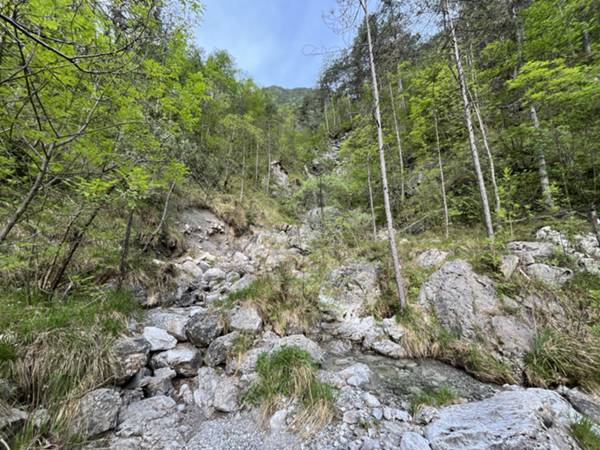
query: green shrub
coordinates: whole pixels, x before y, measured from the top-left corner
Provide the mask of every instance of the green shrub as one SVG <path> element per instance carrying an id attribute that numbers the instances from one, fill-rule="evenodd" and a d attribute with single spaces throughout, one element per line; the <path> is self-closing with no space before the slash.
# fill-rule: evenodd
<path id="1" fill-rule="evenodd" d="M 580 447 L 584 450 L 600 450 L 600 437 L 594 430 L 595 426 L 591 420 L 585 418 L 571 425 L 571 434 L 577 441 Z"/>

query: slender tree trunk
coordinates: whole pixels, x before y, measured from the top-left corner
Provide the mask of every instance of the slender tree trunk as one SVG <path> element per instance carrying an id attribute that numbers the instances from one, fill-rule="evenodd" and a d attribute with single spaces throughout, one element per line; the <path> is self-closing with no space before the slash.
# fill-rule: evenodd
<path id="1" fill-rule="evenodd" d="M 407 105 L 404 93 L 404 89 L 403 84 L 402 77 L 398 77 L 398 88 L 400 95 L 400 107 L 402 112 L 406 113 L 407 109 Z"/>
<path id="2" fill-rule="evenodd" d="M 333 130 L 335 130 L 337 121 L 336 112 L 335 101 L 333 97 L 332 96 L 331 104 L 333 112 L 332 124 Z"/>
<path id="3" fill-rule="evenodd" d="M 552 209 L 554 204 L 553 198 L 551 192 L 544 151 L 542 146 L 540 145 L 538 149 L 538 170 L 544 203 L 545 207 L 548 209 Z M 539 132 L 541 128 L 536 109 L 533 103 L 530 106 L 530 114 L 535 129 Z"/>
<path id="4" fill-rule="evenodd" d="M 323 188 L 322 177 L 322 173 L 319 173 L 318 177 L 319 181 L 319 203 L 321 218 L 321 227 L 323 227 L 325 222 L 324 211 L 324 207 Z"/>
<path id="5" fill-rule="evenodd" d="M 122 246 L 122 250 L 119 267 L 119 281 L 118 283 L 120 287 L 126 275 L 126 264 L 128 256 L 131 231 L 134 213 L 134 208 L 131 208 L 129 214 Z"/>
<path id="6" fill-rule="evenodd" d="M 384 142 L 380 106 L 379 94 L 377 77 L 373 52 L 373 48 L 371 35 L 367 0 L 359 0 L 364 12 L 367 35 L 372 84 L 375 117 L 377 128 L 377 134 L 382 183 L 385 210 L 389 241 L 400 305 L 401 309 L 405 310 L 407 304 L 405 288 L 405 284 L 401 272 L 401 268 L 395 238 L 395 233 L 392 216 L 389 195 L 386 167 Z"/>
<path id="7" fill-rule="evenodd" d="M 353 117 L 352 104 L 351 99 L 349 94 L 345 97 L 347 98 L 349 117 L 351 126 L 353 126 Z"/>
<path id="8" fill-rule="evenodd" d="M 331 135 L 330 134 L 330 128 L 328 119 L 327 108 L 327 102 L 325 102 L 324 107 L 324 114 L 326 129 L 327 136 Z"/>
<path id="9" fill-rule="evenodd" d="M 445 238 L 448 239 L 449 237 L 449 214 L 447 202 L 447 197 L 445 185 L 445 179 L 442 160 L 439 132 L 438 124 L 437 111 L 434 110 L 434 119 L 436 138 L 437 154 L 438 158 L 438 162 L 440 173 L 440 182 L 441 188 L 443 209 L 444 215 L 444 222 Z"/>
<path id="10" fill-rule="evenodd" d="M 266 194 L 270 196 L 270 189 L 271 167 L 271 131 L 270 126 L 269 124 L 268 133 L 268 145 L 267 143 L 268 151 L 268 166 L 267 171 L 266 190 Z"/>
<path id="11" fill-rule="evenodd" d="M 257 138 L 256 140 L 256 144 L 255 165 L 255 189 L 257 189 L 258 191 L 259 183 L 259 142 Z"/>
<path id="12" fill-rule="evenodd" d="M 465 75 L 462 64 L 460 51 L 452 17 L 451 17 L 448 5 L 448 0 L 443 1 L 444 10 L 453 43 L 455 64 L 456 64 L 461 92 L 465 119 L 474 167 L 478 183 L 480 194 L 485 226 L 489 238 L 493 239 L 494 233 L 492 220 L 484 178 L 482 173 L 471 114 L 471 107 L 468 94 L 468 89 Z"/>
<path id="13" fill-rule="evenodd" d="M 0 232 L 0 243 L 2 243 L 13 228 L 21 218 L 37 194 L 41 187 L 44 179 L 47 173 L 52 153 L 53 146 L 51 145 L 47 153 L 43 156 L 42 165 L 36 176 L 33 184 L 25 197 L 21 202 L 16 210 L 9 218 Z"/>
<path id="14" fill-rule="evenodd" d="M 397 117 L 395 101 L 391 82 L 388 83 L 389 88 L 391 104 L 392 109 L 396 140 L 398 149 L 398 153 L 400 164 L 401 202 L 404 203 L 405 199 L 405 190 L 404 163 L 402 141 L 400 133 L 400 129 Z"/>
<path id="15" fill-rule="evenodd" d="M 586 56 L 589 57 L 592 55 L 592 51 L 591 42 L 588 30 L 584 30 L 583 33 L 583 39 L 584 51 Z"/>
<path id="16" fill-rule="evenodd" d="M 246 147 L 244 146 L 242 157 L 242 165 L 241 178 L 240 199 L 240 204 L 243 200 L 244 194 L 244 188 L 246 165 Z"/>
<path id="17" fill-rule="evenodd" d="M 598 221 L 598 216 L 596 208 L 596 206 L 593 202 L 590 207 L 589 217 L 592 228 L 592 230 L 594 233 L 598 242 L 598 243 L 600 247 L 600 224 Z"/>
<path id="18" fill-rule="evenodd" d="M 168 191 L 159 223 L 153 232 L 150 236 L 143 248 L 142 252 L 146 252 L 148 248 L 152 243 L 162 228 L 166 219 L 167 214 L 169 205 L 170 198 L 175 186 L 175 182 L 172 182 Z"/>
<path id="19" fill-rule="evenodd" d="M 375 212 L 373 194 L 372 183 L 371 164 L 370 155 L 367 158 L 367 175 L 369 200 L 369 204 L 371 215 L 372 224 L 373 232 L 373 239 L 376 240 L 377 238 L 377 229 Z"/>

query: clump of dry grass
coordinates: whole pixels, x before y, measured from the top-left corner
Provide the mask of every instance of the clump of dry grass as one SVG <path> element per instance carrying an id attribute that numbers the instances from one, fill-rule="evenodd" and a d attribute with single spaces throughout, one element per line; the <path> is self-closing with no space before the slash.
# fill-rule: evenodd
<path id="1" fill-rule="evenodd" d="M 292 429 L 305 433 L 309 433 L 319 430 L 333 418 L 333 411 L 334 390 L 331 386 L 317 379 L 318 364 L 313 361 L 309 353 L 296 347 L 290 346 L 281 349 L 269 355 L 265 353 L 260 356 L 257 363 L 258 380 L 252 385 L 245 397 L 245 401 L 255 405 L 260 405 L 265 419 L 269 418 L 277 410 L 292 405 L 296 405 L 296 412 L 291 424 Z"/>

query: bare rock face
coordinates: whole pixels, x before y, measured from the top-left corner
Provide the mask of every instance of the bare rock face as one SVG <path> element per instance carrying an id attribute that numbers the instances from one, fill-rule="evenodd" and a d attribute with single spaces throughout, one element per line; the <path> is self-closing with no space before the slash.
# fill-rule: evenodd
<path id="1" fill-rule="evenodd" d="M 211 343 L 207 350 L 204 360 L 205 364 L 210 367 L 215 367 L 225 363 L 229 355 L 235 344 L 236 340 L 240 335 L 238 332 L 233 332 L 216 339 Z"/>
<path id="2" fill-rule="evenodd" d="M 215 411 L 230 413 L 235 411 L 239 408 L 240 394 L 239 388 L 234 378 L 219 374 L 215 369 L 208 367 L 202 367 L 198 372 L 198 387 L 194 393 L 194 401 L 198 407 L 202 410 L 206 417 L 211 417 Z"/>
<path id="3" fill-rule="evenodd" d="M 534 336 L 534 330 L 525 314 L 516 313 L 508 315 L 504 310 L 506 305 L 515 305 L 515 309 L 520 311 L 521 305 L 515 301 L 498 295 L 493 282 L 490 278 L 475 273 L 466 261 L 456 260 L 445 264 L 424 283 L 419 294 L 419 303 L 426 308 L 432 308 L 440 324 L 461 339 L 472 342 L 484 342 L 492 355 L 516 368 L 515 375 L 519 375 L 520 358 L 531 348 Z"/>
<path id="4" fill-rule="evenodd" d="M 119 410 L 121 403 L 121 397 L 118 391 L 111 389 L 98 389 L 87 394 L 79 400 L 77 407 L 77 413 L 74 428 L 75 433 L 84 438 L 89 438 L 97 436 L 116 427 Z"/>
<path id="5" fill-rule="evenodd" d="M 327 280 L 322 287 L 319 296 L 321 310 L 333 318 L 340 321 L 349 320 L 360 316 L 368 306 L 373 305 L 380 296 L 380 291 L 377 278 L 378 270 L 375 264 L 364 261 L 355 261 L 332 271 Z"/>
<path id="6" fill-rule="evenodd" d="M 570 405 L 555 392 L 541 389 L 520 389 L 499 393 L 486 400 L 447 407 L 440 410 L 436 419 L 425 428 L 425 435 L 434 450 L 451 450 L 459 448 L 470 449 L 534 450 L 579 448 L 571 437 L 569 430 L 571 424 L 578 419 L 578 415 Z"/>
<path id="7" fill-rule="evenodd" d="M 561 286 L 574 276 L 574 272 L 569 269 L 540 263 L 535 263 L 526 267 L 526 272 L 531 276 L 548 285 L 557 287 Z"/>
<path id="8" fill-rule="evenodd" d="M 160 328 L 154 327 L 145 327 L 143 332 L 143 336 L 146 341 L 150 344 L 150 351 L 158 351 L 169 350 L 173 348 L 177 345 L 177 339 L 166 331 Z"/>
<path id="9" fill-rule="evenodd" d="M 419 434 L 415 432 L 407 432 L 402 435 L 400 446 L 400 450 L 430 450 L 431 448 L 428 441 L 423 437 Z"/>
<path id="10" fill-rule="evenodd" d="M 174 370 L 179 375 L 183 377 L 193 377 L 202 362 L 202 353 L 196 348 L 189 344 L 179 344 L 173 349 L 163 352 L 155 354 L 152 358 L 150 362 L 153 369 L 170 368 Z"/>
<path id="11" fill-rule="evenodd" d="M 170 308 L 172 309 L 156 308 L 158 309 L 151 310 L 147 313 L 145 323 L 149 326 L 163 329 L 176 338 L 180 342 L 186 341 L 187 337 L 185 333 L 185 326 L 189 318 L 188 312 L 182 309 Z"/>

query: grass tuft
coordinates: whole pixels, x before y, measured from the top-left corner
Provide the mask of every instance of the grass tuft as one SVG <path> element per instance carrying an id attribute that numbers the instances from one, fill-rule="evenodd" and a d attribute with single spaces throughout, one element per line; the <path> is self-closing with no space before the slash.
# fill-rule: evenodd
<path id="1" fill-rule="evenodd" d="M 263 409 L 264 416 L 269 417 L 278 409 L 286 406 L 297 401 L 301 407 L 293 421 L 294 428 L 317 430 L 332 419 L 333 411 L 334 389 L 329 385 L 318 380 L 316 376 L 318 365 L 311 357 L 309 353 L 291 345 L 270 354 L 263 353 L 258 359 L 257 368 L 258 379 L 251 387 L 245 397 L 245 401 L 256 406 L 260 405 Z"/>
<path id="2" fill-rule="evenodd" d="M 584 450 L 600 450 L 600 437 L 594 430 L 595 424 L 587 418 L 583 418 L 581 421 L 571 424 L 571 435 L 575 438 L 579 445 Z"/>
<path id="3" fill-rule="evenodd" d="M 415 415 L 423 405 L 429 405 L 439 407 L 454 403 L 457 399 L 457 395 L 452 389 L 447 386 L 444 386 L 439 389 L 423 392 L 417 395 L 411 400 L 410 411 L 411 415 Z"/>

